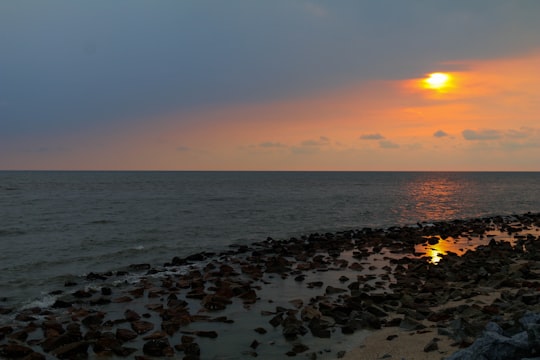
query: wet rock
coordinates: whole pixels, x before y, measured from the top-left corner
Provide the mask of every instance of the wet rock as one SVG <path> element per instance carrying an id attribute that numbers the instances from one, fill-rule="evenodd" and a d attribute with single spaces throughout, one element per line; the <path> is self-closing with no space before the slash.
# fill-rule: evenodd
<path id="1" fill-rule="evenodd" d="M 132 310 L 128 309 L 124 312 L 124 317 L 128 322 L 132 322 L 137 321 L 141 319 L 141 316 L 136 312 Z"/>
<path id="2" fill-rule="evenodd" d="M 261 327 L 259 327 L 253 330 L 256 332 L 257 332 L 257 333 L 262 335 L 267 333 L 267 330 Z"/>
<path id="3" fill-rule="evenodd" d="M 96 313 L 98 314 L 93 314 L 86 317 L 81 321 L 87 328 L 92 329 L 96 329 L 100 327 L 104 318 L 105 314 L 103 313 Z"/>
<path id="4" fill-rule="evenodd" d="M 6 358 L 22 358 L 34 352 L 31 348 L 22 345 L 16 344 L 2 344 L 4 345 L 0 345 L 0 355 L 1 355 Z"/>
<path id="5" fill-rule="evenodd" d="M 280 313 L 278 314 L 272 318 L 269 322 L 273 327 L 276 327 L 282 324 L 283 320 L 283 315 L 284 314 Z"/>
<path id="6" fill-rule="evenodd" d="M 218 333 L 215 331 L 196 331 L 194 334 L 199 337 L 210 338 L 212 338 L 213 339 L 218 337 Z"/>
<path id="7" fill-rule="evenodd" d="M 331 286 L 327 286 L 325 292 L 328 295 L 343 293 L 348 292 L 348 290 Z"/>
<path id="8" fill-rule="evenodd" d="M 71 307 L 73 303 L 72 301 L 57 299 L 53 305 L 52 304 L 52 308 L 57 308 L 55 309 L 62 308 L 67 308 Z"/>
<path id="9" fill-rule="evenodd" d="M 330 338 L 331 336 L 331 331 L 326 327 L 321 322 L 319 318 L 313 318 L 309 323 L 308 327 L 314 337 L 323 338 Z"/>
<path id="10" fill-rule="evenodd" d="M 105 296 L 108 296 L 112 294 L 112 289 L 109 287 L 102 287 L 101 290 L 101 294 Z"/>
<path id="11" fill-rule="evenodd" d="M 292 351 L 298 354 L 302 353 L 310 349 L 309 348 L 309 347 L 303 344 L 295 344 L 293 347 Z"/>
<path id="12" fill-rule="evenodd" d="M 86 358 L 88 351 L 89 343 L 85 341 L 76 342 L 67 344 L 55 349 L 53 353 L 57 358 L 62 359 L 67 359 Z"/>
<path id="13" fill-rule="evenodd" d="M 137 338 L 138 334 L 137 333 L 133 331 L 128 329 L 124 329 L 118 328 L 116 331 L 116 338 L 124 342 L 132 340 L 136 338 Z"/>
<path id="14" fill-rule="evenodd" d="M 146 342 L 143 346 L 143 352 L 145 355 L 159 357 L 164 357 L 162 356 L 170 357 L 174 355 L 174 350 L 170 345 L 167 339 L 154 339 Z"/>
<path id="15" fill-rule="evenodd" d="M 143 334 L 148 332 L 154 329 L 154 325 L 151 322 L 138 320 L 140 321 L 135 321 L 131 323 L 131 326 L 134 332 L 135 331 L 138 335 Z"/>
<path id="16" fill-rule="evenodd" d="M 136 271 L 140 271 L 147 270 L 151 269 L 151 265 L 146 263 L 142 263 L 144 264 L 133 264 L 129 265 L 129 269 Z"/>

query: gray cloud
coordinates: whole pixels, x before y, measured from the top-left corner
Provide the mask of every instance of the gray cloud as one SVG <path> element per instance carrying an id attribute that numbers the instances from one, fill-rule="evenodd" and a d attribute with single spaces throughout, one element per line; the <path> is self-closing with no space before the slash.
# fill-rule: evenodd
<path id="1" fill-rule="evenodd" d="M 360 139 L 363 140 L 380 140 L 385 139 L 385 137 L 378 133 L 373 133 L 375 134 L 364 134 L 360 136 Z"/>
<path id="2" fill-rule="evenodd" d="M 259 144 L 259 147 L 266 148 L 285 148 L 288 146 L 279 142 L 264 142 Z"/>
<path id="3" fill-rule="evenodd" d="M 388 149 L 395 149 L 400 147 L 400 145 L 391 141 L 387 140 L 381 140 L 383 141 L 379 141 L 379 145 L 381 148 Z"/>
<path id="4" fill-rule="evenodd" d="M 530 131 L 524 130 L 515 130 L 511 129 L 506 132 L 505 135 L 510 138 L 521 139 L 526 138 L 530 135 Z"/>
<path id="5" fill-rule="evenodd" d="M 176 149 L 176 151 L 181 152 L 186 152 L 191 151 L 191 148 L 186 146 L 178 146 Z"/>
<path id="6" fill-rule="evenodd" d="M 325 146 L 329 144 L 330 140 L 328 137 L 322 136 L 317 140 L 306 140 L 301 143 L 301 146 L 306 147 L 316 147 Z"/>
<path id="7" fill-rule="evenodd" d="M 446 132 L 442 130 L 440 130 L 436 131 L 433 135 L 435 137 L 444 137 L 448 136 L 448 132 L 447 134 Z"/>
<path id="8" fill-rule="evenodd" d="M 467 129 L 462 131 L 462 136 L 467 140 L 475 141 L 473 140 L 494 140 L 501 139 L 503 135 L 500 131 L 492 129 L 488 129 L 476 130 Z"/>

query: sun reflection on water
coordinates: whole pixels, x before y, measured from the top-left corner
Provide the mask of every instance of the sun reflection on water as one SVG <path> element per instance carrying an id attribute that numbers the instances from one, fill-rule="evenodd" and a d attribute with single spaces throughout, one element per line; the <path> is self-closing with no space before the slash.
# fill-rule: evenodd
<path id="1" fill-rule="evenodd" d="M 426 257 L 430 257 L 431 258 L 430 262 L 436 264 L 441 260 L 443 255 L 447 255 L 449 252 L 454 253 L 460 256 L 468 250 L 473 248 L 473 243 L 472 245 L 471 240 L 465 237 L 460 237 L 456 239 L 451 237 L 443 239 L 439 236 L 426 237 L 431 244 L 428 243 L 417 245 L 415 249 L 416 253 L 424 253 Z M 433 240 L 439 241 L 435 244 Z"/>
<path id="2" fill-rule="evenodd" d="M 467 207 L 467 200 L 466 196 L 467 184 L 463 182 L 461 178 L 447 173 L 432 173 L 427 176 L 424 174 L 415 178 L 407 184 L 406 196 L 405 203 L 402 209 L 402 214 L 404 219 L 409 218 L 414 214 L 420 221 L 437 220 L 446 220 L 453 219 L 463 207 Z"/>

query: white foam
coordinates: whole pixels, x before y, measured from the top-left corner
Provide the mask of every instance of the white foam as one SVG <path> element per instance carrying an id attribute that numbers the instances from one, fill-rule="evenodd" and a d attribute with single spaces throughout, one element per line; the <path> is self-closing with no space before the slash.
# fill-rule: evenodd
<path id="1" fill-rule="evenodd" d="M 22 310 L 34 308 L 38 307 L 39 308 L 46 308 L 50 307 L 54 304 L 57 299 L 57 296 L 47 294 L 39 298 L 34 300 L 22 306 Z"/>

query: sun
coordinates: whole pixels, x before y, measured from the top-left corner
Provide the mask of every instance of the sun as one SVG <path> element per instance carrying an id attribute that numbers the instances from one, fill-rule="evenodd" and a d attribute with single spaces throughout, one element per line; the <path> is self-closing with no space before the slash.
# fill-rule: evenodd
<path id="1" fill-rule="evenodd" d="M 442 91 L 448 89 L 451 85 L 451 81 L 452 79 L 450 75 L 451 74 L 439 72 L 428 74 L 428 75 L 423 81 L 423 88 L 430 89 L 438 91 Z"/>

